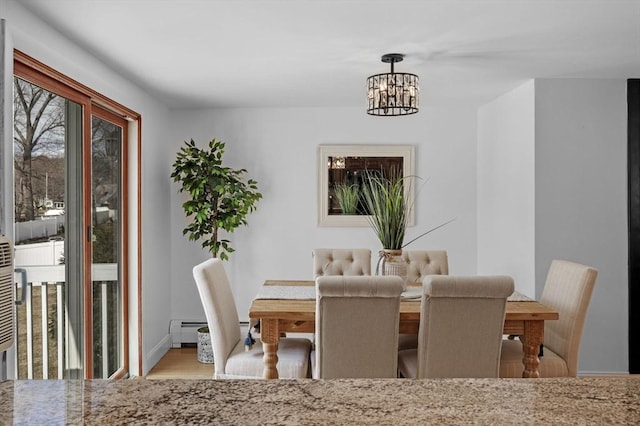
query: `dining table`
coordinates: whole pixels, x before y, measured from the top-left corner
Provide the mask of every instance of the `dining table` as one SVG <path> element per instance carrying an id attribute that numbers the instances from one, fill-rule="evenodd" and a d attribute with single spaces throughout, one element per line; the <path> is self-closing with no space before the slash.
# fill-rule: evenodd
<path id="1" fill-rule="evenodd" d="M 252 322 L 260 320 L 260 333 L 264 354 L 264 364 L 263 379 L 278 379 L 277 364 L 278 360 L 277 351 L 279 339 L 286 333 L 315 333 L 316 302 L 315 297 L 315 282 L 311 280 L 265 280 L 250 306 L 249 317 Z M 544 321 L 556 320 L 560 317 L 557 311 L 519 293 L 515 292 L 507 301 L 503 334 L 513 336 L 520 336 L 523 343 L 523 378 L 539 378 L 539 352 L 544 340 Z M 422 283 L 409 283 L 400 299 L 399 334 L 417 334 L 419 329 L 422 291 Z"/>

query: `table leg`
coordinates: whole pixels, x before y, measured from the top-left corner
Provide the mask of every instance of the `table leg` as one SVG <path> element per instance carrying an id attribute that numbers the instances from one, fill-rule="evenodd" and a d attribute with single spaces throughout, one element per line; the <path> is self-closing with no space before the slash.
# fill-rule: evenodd
<path id="1" fill-rule="evenodd" d="M 538 357 L 540 346 L 543 342 L 544 328 L 544 321 L 539 320 L 537 321 L 525 321 L 524 328 L 523 345 L 523 363 L 524 367 L 523 376 L 525 378 L 536 378 L 540 377 L 539 366 L 539 359 Z"/>
<path id="2" fill-rule="evenodd" d="M 264 363 L 263 379 L 277 379 L 278 377 L 277 365 L 278 359 L 277 352 L 280 335 L 278 328 L 278 320 L 274 319 L 261 319 L 261 337 L 264 355 L 263 357 Z"/>

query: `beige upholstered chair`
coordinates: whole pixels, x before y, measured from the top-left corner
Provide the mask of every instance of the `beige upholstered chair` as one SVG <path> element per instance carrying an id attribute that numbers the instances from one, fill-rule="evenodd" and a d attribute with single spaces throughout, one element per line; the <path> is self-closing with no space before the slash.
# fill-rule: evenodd
<path id="1" fill-rule="evenodd" d="M 407 282 L 421 282 L 423 277 L 429 275 L 448 275 L 449 271 L 448 264 L 447 250 L 434 250 L 430 251 L 422 250 L 403 250 L 402 257 L 408 265 L 407 272 Z"/>
<path id="2" fill-rule="evenodd" d="M 316 278 L 316 350 L 312 353 L 313 377 L 322 379 L 337 378 L 397 378 L 397 344 L 399 324 L 399 306 L 403 283 L 401 278 L 396 276 L 359 276 L 355 277 L 333 276 Z"/>
<path id="3" fill-rule="evenodd" d="M 541 377 L 577 377 L 579 351 L 586 315 L 597 276 L 597 269 L 569 261 L 559 260 L 553 260 L 550 266 L 540 302 L 545 305 L 559 312 L 559 320 L 545 321 L 544 330 L 544 343 L 539 368 Z M 522 377 L 523 369 L 522 356 L 522 344 L 520 340 L 503 340 L 500 370 L 500 377 Z"/>
<path id="4" fill-rule="evenodd" d="M 371 251 L 368 249 L 342 249 L 318 248 L 313 250 L 313 275 L 314 279 L 320 276 L 333 275 L 356 276 L 367 275 L 371 275 Z"/>
<path id="5" fill-rule="evenodd" d="M 464 277 L 431 275 L 423 280 L 424 289 L 422 300 L 418 348 L 399 351 L 398 370 L 404 378 L 469 378 L 498 377 L 501 343 L 507 298 L 513 293 L 514 287 L 513 278 L 506 276 L 476 276 Z"/>
<path id="6" fill-rule="evenodd" d="M 259 341 L 250 351 L 245 351 L 244 340 L 241 335 L 238 314 L 229 283 L 220 259 L 209 259 L 193 268 L 193 273 L 205 312 L 210 332 L 214 356 L 215 373 L 213 378 L 261 378 L 264 368 L 262 347 Z M 277 367 L 280 378 L 303 378 L 308 377 L 310 369 L 309 362 L 311 343 L 308 339 L 284 339 L 280 340 L 278 347 L 278 362 Z"/>
<path id="7" fill-rule="evenodd" d="M 407 282 L 421 282 L 426 275 L 449 275 L 447 250 L 403 250 L 403 258 L 408 265 L 407 271 L 408 275 Z M 400 334 L 399 339 L 398 350 L 413 349 L 417 348 L 418 342 L 417 335 L 413 334 Z"/>

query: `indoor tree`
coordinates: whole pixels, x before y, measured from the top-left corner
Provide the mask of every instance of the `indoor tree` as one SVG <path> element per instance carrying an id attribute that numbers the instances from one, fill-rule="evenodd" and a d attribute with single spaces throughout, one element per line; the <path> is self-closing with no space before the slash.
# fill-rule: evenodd
<path id="1" fill-rule="evenodd" d="M 183 147 L 178 151 L 171 176 L 173 181 L 181 184 L 179 191 L 187 193 L 190 197 L 182 206 L 187 216 L 192 219 L 190 224 L 183 229 L 183 234 L 188 234 L 190 240 L 196 241 L 202 239 L 202 247 L 210 251 L 214 257 L 224 260 L 228 259 L 228 254 L 234 251 L 228 239 L 219 239 L 219 229 L 232 232 L 241 225 L 247 225 L 246 218 L 248 214 L 256 209 L 256 204 L 262 197 L 255 180 L 246 178 L 247 169 L 233 169 L 222 165 L 222 158 L 225 147 L 225 143 L 214 138 L 208 143 L 208 148 L 199 149 L 193 139 L 186 141 Z"/>

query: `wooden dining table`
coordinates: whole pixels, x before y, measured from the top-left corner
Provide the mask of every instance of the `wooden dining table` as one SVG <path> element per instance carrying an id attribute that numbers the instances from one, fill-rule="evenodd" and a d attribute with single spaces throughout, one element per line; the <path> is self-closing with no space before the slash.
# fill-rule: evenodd
<path id="1" fill-rule="evenodd" d="M 249 312 L 249 318 L 254 321 L 260 319 L 260 333 L 264 354 L 264 366 L 263 379 L 278 379 L 277 364 L 278 360 L 277 353 L 279 339 L 283 333 L 314 333 L 316 301 L 311 298 L 261 298 L 259 294 L 252 302 Z M 544 339 L 544 320 L 557 320 L 559 316 L 558 312 L 534 300 L 509 300 L 507 303 L 503 334 L 521 336 L 523 343 L 523 378 L 539 378 L 539 351 Z M 415 298 L 400 300 L 399 334 L 417 334 L 419 328 L 421 299 Z M 296 287 L 312 287 L 316 284 L 311 280 L 266 280 L 262 286 L 290 286 L 293 293 Z M 409 286 L 421 286 L 421 283 L 414 283 Z"/>

